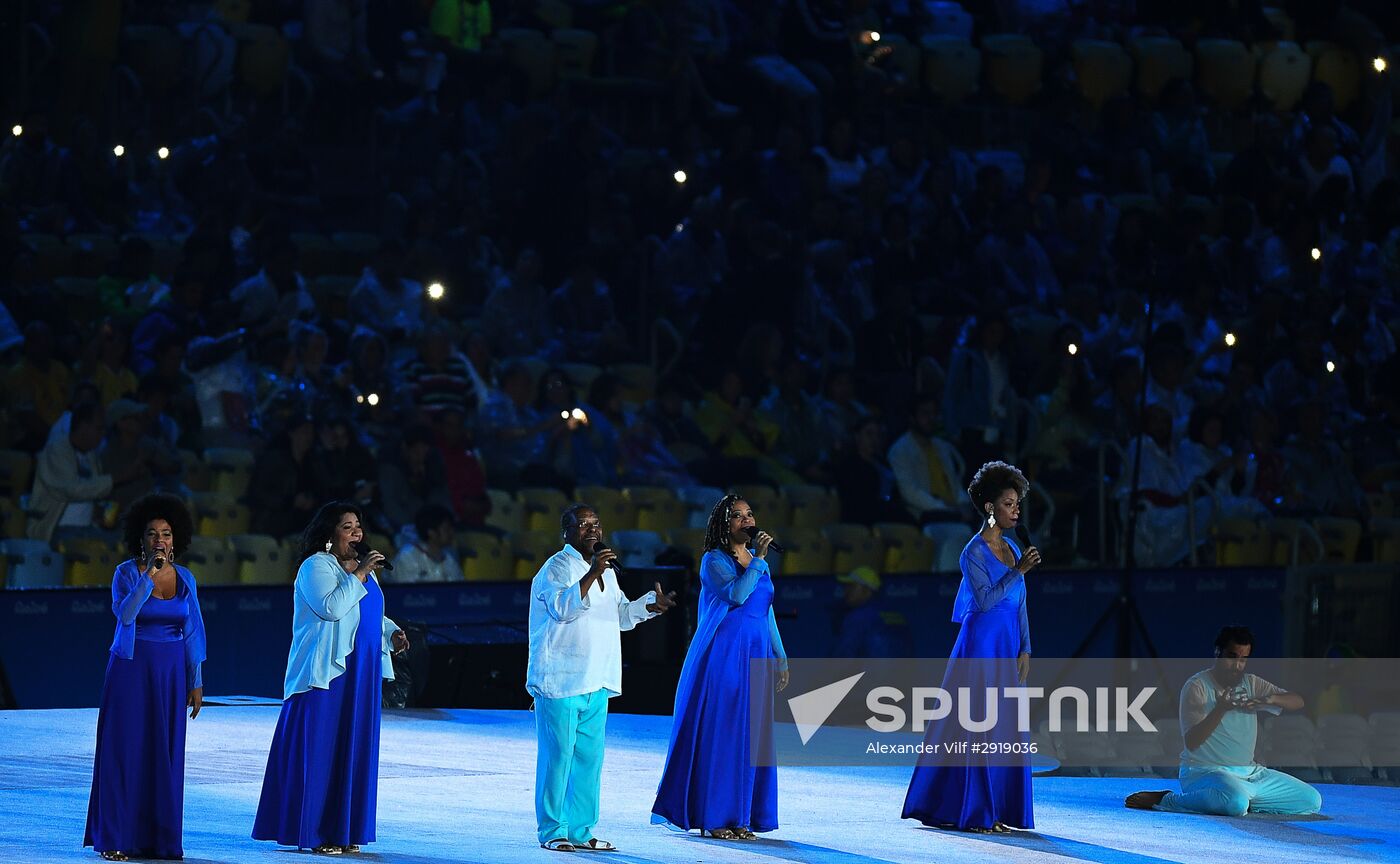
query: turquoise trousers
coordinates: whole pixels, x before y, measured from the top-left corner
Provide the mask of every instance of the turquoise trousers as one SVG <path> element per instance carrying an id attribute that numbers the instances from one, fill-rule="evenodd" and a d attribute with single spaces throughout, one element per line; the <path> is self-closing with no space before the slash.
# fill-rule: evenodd
<path id="1" fill-rule="evenodd" d="M 600 794 L 608 697 L 606 691 L 599 690 L 592 693 L 556 699 L 538 698 L 534 701 L 538 743 L 535 805 L 540 843 L 562 837 L 575 845 L 586 844 L 593 836 L 592 831 L 600 818 Z"/>
<path id="2" fill-rule="evenodd" d="M 1246 773 L 1222 771 L 1184 772 L 1181 778 L 1182 793 L 1167 794 L 1155 808 L 1164 811 L 1229 816 L 1244 816 L 1247 812 L 1292 815 L 1316 814 L 1321 808 L 1321 795 L 1314 787 L 1288 774 L 1259 766 Z"/>

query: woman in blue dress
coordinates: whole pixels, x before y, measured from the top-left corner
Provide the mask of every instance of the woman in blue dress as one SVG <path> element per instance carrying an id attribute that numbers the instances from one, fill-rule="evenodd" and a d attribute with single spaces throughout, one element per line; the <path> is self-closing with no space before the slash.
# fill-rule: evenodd
<path id="1" fill-rule="evenodd" d="M 954 603 L 953 620 L 962 624 L 942 687 L 954 695 L 963 686 L 976 695 L 989 687 L 1014 687 L 1028 678 L 1031 647 L 1026 606 L 1025 574 L 1040 562 L 1040 554 L 1033 546 L 1022 551 L 1005 535 L 1018 525 L 1021 503 L 1030 485 L 1019 469 L 997 460 L 981 466 L 967 491 L 984 521 L 983 529 L 968 542 L 959 559 L 963 577 Z M 1031 773 L 1027 754 L 975 755 L 978 744 L 1023 745 L 1028 736 L 1017 728 L 1015 704 L 1003 698 L 998 706 L 998 723 L 984 733 L 966 733 L 949 720 L 929 724 L 924 741 L 926 745 L 959 740 L 969 742 L 968 756 L 921 757 L 911 780 L 901 815 L 929 826 L 984 833 L 1033 828 Z M 977 703 L 965 714 L 973 720 L 985 718 L 988 705 Z"/>
<path id="2" fill-rule="evenodd" d="M 95 757 L 84 845 L 93 847 L 104 859 L 122 861 L 129 857 L 182 859 L 182 831 L 186 706 L 194 718 L 202 708 L 202 664 L 206 653 L 205 632 L 192 573 L 175 561 L 184 554 L 192 535 L 192 518 L 180 498 L 155 493 L 133 502 L 124 520 L 124 540 L 133 557 L 115 568 L 112 585 L 113 611 L 117 619 L 100 702 Z"/>
<path id="3" fill-rule="evenodd" d="M 787 687 L 787 663 L 772 608 L 773 586 L 766 555 L 773 537 L 756 529 L 753 512 L 745 500 L 731 493 L 715 504 L 707 526 L 700 576 L 701 586 L 698 627 L 688 650 L 678 684 L 668 756 L 653 808 L 653 821 L 684 830 L 697 828 L 721 840 L 755 839 L 755 833 L 777 829 L 776 772 L 773 762 L 773 692 Z M 776 682 L 771 670 L 777 660 Z"/>
<path id="4" fill-rule="evenodd" d="M 346 501 L 323 505 L 303 534 L 300 566 L 294 584 L 293 634 L 284 686 L 284 703 L 273 738 L 252 837 L 329 854 L 359 851 L 360 845 L 374 841 L 382 691 L 382 679 L 393 679 L 391 653 L 408 649 L 407 636 L 384 614 L 384 597 L 373 571 L 385 562 L 380 551 L 356 551 L 363 538 L 360 507 Z"/>

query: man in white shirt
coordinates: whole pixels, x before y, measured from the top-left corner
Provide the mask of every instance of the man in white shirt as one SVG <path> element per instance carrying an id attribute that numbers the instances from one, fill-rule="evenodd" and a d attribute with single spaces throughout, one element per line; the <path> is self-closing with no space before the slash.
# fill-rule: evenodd
<path id="1" fill-rule="evenodd" d="M 384 571 L 379 574 L 382 581 L 398 583 L 414 583 L 459 581 L 465 578 L 452 547 L 455 533 L 454 518 L 450 510 L 439 504 L 426 504 L 417 511 L 414 522 L 416 539 L 400 551 L 395 559 L 393 571 Z"/>
<path id="2" fill-rule="evenodd" d="M 1124 804 L 1130 808 L 1239 817 L 1251 812 L 1290 815 L 1314 814 L 1321 809 L 1321 796 L 1315 788 L 1291 775 L 1264 767 L 1254 760 L 1259 721 L 1255 714 L 1299 710 L 1304 706 L 1304 699 L 1244 670 L 1252 649 L 1253 635 L 1247 626 L 1224 626 L 1216 638 L 1215 665 L 1191 677 L 1183 687 L 1180 700 L 1180 721 L 1184 742 L 1179 775 L 1182 792 L 1140 792 L 1129 795 Z"/>
<path id="3" fill-rule="evenodd" d="M 610 567 L 617 557 L 612 550 L 592 551 L 603 539 L 599 515 L 588 505 L 574 504 L 560 516 L 564 547 L 545 562 L 532 581 L 529 620 L 529 649 L 526 689 L 534 697 L 538 743 L 535 800 L 540 846 L 557 851 L 593 850 L 612 851 L 615 847 L 591 834 L 600 816 L 600 792 L 607 700 L 621 693 L 620 633 L 675 606 L 674 593 L 663 594 L 658 582 L 654 591 L 632 602 L 622 592 Z"/>

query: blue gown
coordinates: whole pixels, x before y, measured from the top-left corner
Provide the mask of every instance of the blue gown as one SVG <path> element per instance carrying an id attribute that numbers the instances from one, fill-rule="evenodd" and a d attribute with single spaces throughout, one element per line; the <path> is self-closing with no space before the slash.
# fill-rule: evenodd
<path id="1" fill-rule="evenodd" d="M 360 619 L 352 652 L 346 657 L 346 671 L 332 680 L 326 689 L 315 688 L 294 694 L 284 702 L 272 743 L 253 832 L 254 839 L 273 840 L 283 845 L 311 848 L 323 845 L 349 846 L 374 842 L 382 695 L 381 662 L 384 597 L 375 579 L 364 582 L 367 593 L 360 601 Z"/>
<path id="2" fill-rule="evenodd" d="M 1030 652 L 1024 577 L 997 560 L 979 533 L 968 544 L 959 560 L 963 575 L 953 615 L 962 625 L 941 687 L 954 695 L 959 687 L 968 687 L 973 694 L 985 693 L 985 687 L 1019 687 L 1015 660 L 1020 652 Z M 1029 757 L 1024 755 L 921 757 L 911 779 L 901 816 L 934 827 L 991 828 L 996 821 L 1017 828 L 1034 828 Z M 984 733 L 964 732 L 956 721 L 956 711 L 946 720 L 929 723 L 923 742 L 927 745 L 956 740 L 978 743 L 1029 742 L 1029 734 L 1017 731 L 1015 701 L 1001 700 L 996 727 Z M 975 721 L 986 716 L 985 700 L 974 700 L 968 715 Z M 1008 539 L 1018 560 L 1021 551 Z"/>
<path id="3" fill-rule="evenodd" d="M 188 688 L 184 626 L 190 607 L 189 593 L 181 584 L 174 599 L 147 598 L 135 619 L 135 644 L 131 660 L 110 653 L 101 697 L 94 768 L 84 844 L 98 851 L 121 851 L 132 857 L 182 859 L 183 790 Z"/>
<path id="4" fill-rule="evenodd" d="M 777 779 L 773 759 L 773 664 L 760 662 L 756 671 L 749 662 L 783 656 L 771 609 L 774 591 L 767 564 L 758 559 L 744 572 L 729 554 L 711 550 L 702 561 L 701 621 L 686 657 L 677 692 L 669 752 L 653 808 L 653 823 L 666 823 L 678 829 L 743 827 L 760 833 L 777 829 Z M 763 694 L 764 702 L 757 707 L 759 728 L 751 728 L 751 694 Z"/>

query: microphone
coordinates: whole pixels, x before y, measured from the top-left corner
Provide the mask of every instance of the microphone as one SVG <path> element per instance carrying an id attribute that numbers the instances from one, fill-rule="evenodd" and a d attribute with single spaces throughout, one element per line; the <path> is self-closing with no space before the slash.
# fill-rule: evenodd
<path id="1" fill-rule="evenodd" d="M 368 554 L 371 550 L 369 544 L 363 540 L 353 544 L 354 551 L 362 558 Z M 380 566 L 385 570 L 392 571 L 394 568 L 393 564 L 386 557 L 380 562 Z"/>
<path id="2" fill-rule="evenodd" d="M 592 551 L 596 554 L 601 552 L 611 550 L 608 546 L 599 540 L 593 546 Z M 623 569 L 615 558 L 613 561 L 609 562 L 608 566 L 612 568 L 616 575 L 620 577 L 623 573 Z"/>
<path id="3" fill-rule="evenodd" d="M 161 570 L 165 565 L 167 563 L 162 550 L 158 550 L 154 552 L 153 558 L 153 562 L 157 571 Z"/>
<path id="4" fill-rule="evenodd" d="M 768 548 L 781 554 L 785 552 L 785 550 L 783 546 L 775 540 L 772 540 Z M 756 538 L 760 530 L 758 526 L 756 525 L 748 529 L 751 542 Z"/>
<path id="5" fill-rule="evenodd" d="M 1018 522 L 1015 528 L 1015 534 L 1022 547 L 1022 556 L 1024 557 L 1025 552 L 1031 545 L 1031 540 L 1029 532 L 1025 525 Z"/>

